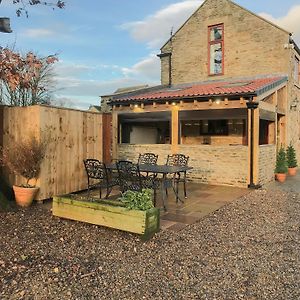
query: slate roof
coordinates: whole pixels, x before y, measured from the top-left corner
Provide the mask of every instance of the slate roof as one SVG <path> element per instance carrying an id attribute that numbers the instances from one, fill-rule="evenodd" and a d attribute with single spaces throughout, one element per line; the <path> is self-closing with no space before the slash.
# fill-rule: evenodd
<path id="1" fill-rule="evenodd" d="M 287 76 L 280 76 L 276 76 L 259 78 L 237 79 L 222 81 L 210 81 L 195 83 L 177 85 L 167 86 L 158 86 L 130 93 L 120 94 L 122 95 L 113 96 L 110 101 L 111 104 L 118 103 L 135 102 L 178 100 L 178 99 L 199 98 L 203 98 L 221 96 L 258 96 L 263 93 L 276 87 L 287 81 Z"/>

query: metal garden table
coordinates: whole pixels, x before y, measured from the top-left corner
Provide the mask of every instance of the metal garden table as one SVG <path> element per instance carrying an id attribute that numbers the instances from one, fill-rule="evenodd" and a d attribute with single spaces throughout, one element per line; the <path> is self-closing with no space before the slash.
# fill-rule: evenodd
<path id="1" fill-rule="evenodd" d="M 176 202 L 180 201 L 180 202 L 184 203 L 184 202 L 179 196 L 174 186 L 172 178 L 168 178 L 167 174 L 168 175 L 174 175 L 178 173 L 185 172 L 193 169 L 192 167 L 186 166 L 175 166 L 161 165 L 139 164 L 139 168 L 140 172 L 144 172 L 156 174 L 161 174 L 162 176 L 163 177 L 159 178 L 161 183 L 160 185 L 161 189 L 162 199 L 164 209 L 167 210 L 166 205 L 166 197 L 165 190 L 169 187 L 171 186 L 173 190 L 176 197 Z M 117 170 L 117 167 L 115 163 L 105 166 L 109 169 L 113 170 Z"/>

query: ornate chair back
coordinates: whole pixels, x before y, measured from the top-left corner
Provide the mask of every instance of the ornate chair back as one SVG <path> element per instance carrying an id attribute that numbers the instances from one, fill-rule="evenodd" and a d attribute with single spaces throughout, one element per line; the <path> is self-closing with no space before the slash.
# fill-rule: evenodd
<path id="1" fill-rule="evenodd" d="M 189 156 L 187 156 L 183 154 L 171 154 L 173 155 L 168 155 L 166 165 L 171 166 L 187 166 L 188 164 Z"/>
<path id="2" fill-rule="evenodd" d="M 119 177 L 119 184 L 122 192 L 124 192 L 128 190 L 137 191 L 141 192 L 142 188 L 142 185 L 140 171 L 138 165 L 133 163 L 129 161 L 119 161 L 117 162 L 117 166 Z"/>
<path id="3" fill-rule="evenodd" d="M 106 169 L 103 163 L 96 159 L 85 159 L 84 161 L 85 169 L 87 174 L 88 180 L 91 179 L 98 179 L 100 180 L 105 178 L 105 171 Z"/>
<path id="4" fill-rule="evenodd" d="M 139 164 L 145 164 L 156 165 L 157 163 L 158 157 L 159 156 L 153 153 L 142 153 L 144 154 L 139 154 L 138 163 Z"/>

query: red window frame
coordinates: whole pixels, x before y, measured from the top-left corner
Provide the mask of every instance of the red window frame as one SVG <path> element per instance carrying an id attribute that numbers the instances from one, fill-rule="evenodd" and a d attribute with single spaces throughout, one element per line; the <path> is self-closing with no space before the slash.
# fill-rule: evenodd
<path id="1" fill-rule="evenodd" d="M 208 72 L 209 76 L 217 76 L 224 75 L 224 23 L 219 23 L 221 24 L 217 24 L 209 26 L 208 27 Z M 216 44 L 218 44 L 221 43 L 222 51 L 222 72 L 220 73 L 211 73 L 210 70 L 211 64 L 210 66 L 211 59 L 210 54 L 211 56 L 211 45 Z M 222 30 L 222 38 L 218 40 L 213 41 L 212 42 L 210 37 L 211 35 L 211 29 L 213 29 L 214 28 L 221 28 Z"/>

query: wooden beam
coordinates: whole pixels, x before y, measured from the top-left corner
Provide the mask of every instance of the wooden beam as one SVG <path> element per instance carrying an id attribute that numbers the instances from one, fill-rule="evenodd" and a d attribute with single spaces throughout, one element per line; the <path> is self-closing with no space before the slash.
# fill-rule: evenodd
<path id="1" fill-rule="evenodd" d="M 172 116 L 171 123 L 171 149 L 172 153 L 177 153 L 178 151 L 178 145 L 179 139 L 178 141 L 179 129 L 179 115 L 178 108 L 177 106 L 173 106 L 172 109 L 171 118 Z"/>
<path id="2" fill-rule="evenodd" d="M 196 110 L 204 110 L 219 109 L 217 110 L 224 109 L 246 108 L 246 100 L 244 104 L 240 104 L 239 100 L 228 100 L 228 102 L 222 101 L 221 102 L 221 103 L 217 105 L 213 105 L 212 100 L 206 101 L 201 101 L 197 100 L 197 106 Z M 149 105 L 145 106 L 143 111 L 145 112 L 170 111 L 170 105 L 166 105 L 165 103 L 158 103 L 156 102 L 152 104 L 154 105 Z M 194 101 L 190 102 L 185 102 L 181 105 L 177 105 L 179 110 L 182 111 L 186 111 L 193 110 L 194 112 L 195 108 Z M 132 112 L 129 106 L 124 106 L 124 104 L 122 108 L 117 108 L 116 111 L 121 112 Z"/>
<path id="3" fill-rule="evenodd" d="M 118 157 L 118 114 L 115 112 L 113 112 L 112 115 L 112 159 L 116 160 Z"/>
<path id="4" fill-rule="evenodd" d="M 268 144 L 271 144 L 275 145 L 276 143 L 276 121 L 274 122 L 270 122 L 268 125 Z"/>
<path id="5" fill-rule="evenodd" d="M 280 117 L 279 115 L 278 128 L 278 140 L 277 145 L 278 143 L 278 148 L 282 147 L 280 146 L 286 147 L 286 120 L 287 120 L 286 116 L 281 115 Z"/>
<path id="6" fill-rule="evenodd" d="M 254 115 L 253 134 L 253 181 L 256 186 L 259 182 L 259 109 L 256 109 L 253 111 Z"/>
<path id="7" fill-rule="evenodd" d="M 278 90 L 276 90 L 273 95 L 272 100 L 273 105 L 276 107 L 278 103 Z"/>
<path id="8" fill-rule="evenodd" d="M 259 108 L 260 118 L 261 119 L 267 120 L 270 121 L 275 121 L 276 119 L 276 114 L 275 112 L 266 110 Z"/>
<path id="9" fill-rule="evenodd" d="M 276 112 L 277 109 L 275 105 L 273 104 L 261 101 L 260 103 L 259 101 L 259 109 L 262 109 L 267 111 Z"/>
<path id="10" fill-rule="evenodd" d="M 279 90 L 287 86 L 287 85 L 286 81 L 285 83 L 283 83 L 280 85 L 264 93 L 256 97 L 257 100 L 255 101 L 261 101 L 265 98 L 269 96 L 274 93 L 274 92 Z"/>
<path id="11" fill-rule="evenodd" d="M 102 150 L 103 162 L 106 163 L 110 163 L 111 161 L 111 156 L 112 138 L 112 129 L 111 125 L 112 121 L 112 114 L 107 114 L 107 113 L 102 115 Z"/>
<path id="12" fill-rule="evenodd" d="M 253 115 L 253 125 L 251 125 L 251 110 L 248 109 L 248 163 L 249 161 L 248 168 L 248 181 L 250 184 L 250 173 L 251 163 L 253 164 L 253 182 L 256 186 L 259 182 L 259 109 L 257 108 L 252 111 Z M 252 163 L 251 160 L 251 128 L 253 128 L 253 158 Z"/>

